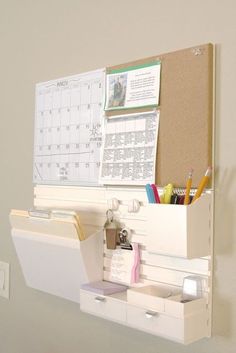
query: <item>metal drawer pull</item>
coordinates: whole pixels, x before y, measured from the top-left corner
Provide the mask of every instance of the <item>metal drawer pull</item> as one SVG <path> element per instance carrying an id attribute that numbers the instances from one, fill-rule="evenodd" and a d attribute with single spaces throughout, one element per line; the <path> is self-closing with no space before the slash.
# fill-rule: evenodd
<path id="1" fill-rule="evenodd" d="M 149 319 L 157 316 L 157 312 L 151 311 L 146 311 L 145 315 L 147 319 L 148 318 Z"/>
<path id="2" fill-rule="evenodd" d="M 98 303 L 104 302 L 107 300 L 103 297 L 98 297 L 100 296 L 96 297 L 95 296 L 95 301 Z"/>

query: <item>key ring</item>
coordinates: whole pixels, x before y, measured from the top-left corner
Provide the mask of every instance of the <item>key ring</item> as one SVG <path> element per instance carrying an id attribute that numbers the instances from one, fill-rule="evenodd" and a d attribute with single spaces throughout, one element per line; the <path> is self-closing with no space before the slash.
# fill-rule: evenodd
<path id="1" fill-rule="evenodd" d="M 112 222 L 114 217 L 113 212 L 111 209 L 108 209 L 106 212 L 107 221 L 110 222 Z"/>

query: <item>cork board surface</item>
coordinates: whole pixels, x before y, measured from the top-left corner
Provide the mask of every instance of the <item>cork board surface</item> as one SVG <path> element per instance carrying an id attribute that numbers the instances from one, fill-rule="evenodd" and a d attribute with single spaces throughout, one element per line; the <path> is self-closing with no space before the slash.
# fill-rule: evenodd
<path id="1" fill-rule="evenodd" d="M 185 187 L 187 175 L 190 169 L 194 168 L 193 181 L 192 187 L 197 187 L 200 180 L 209 165 L 212 165 L 212 140 L 213 100 L 213 44 L 205 44 L 196 47 L 185 49 L 170 53 L 163 54 L 108 68 L 108 71 L 114 69 L 136 65 L 152 61 L 156 59 L 161 60 L 161 66 L 160 111 L 160 120 L 157 150 L 156 177 L 156 185 L 163 186 L 169 183 L 173 183 L 175 187 Z M 107 112 L 108 116 L 149 110 L 147 109 L 136 109 L 124 111 Z"/>

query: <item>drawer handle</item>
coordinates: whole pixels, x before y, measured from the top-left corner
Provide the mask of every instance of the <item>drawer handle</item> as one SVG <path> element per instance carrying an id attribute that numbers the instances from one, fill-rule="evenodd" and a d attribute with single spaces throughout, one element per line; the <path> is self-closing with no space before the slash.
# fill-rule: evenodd
<path id="1" fill-rule="evenodd" d="M 104 302 L 107 300 L 103 297 L 98 297 L 100 296 L 96 297 L 95 296 L 95 301 L 98 303 Z"/>
<path id="2" fill-rule="evenodd" d="M 157 316 L 157 312 L 151 311 L 146 311 L 145 315 L 147 319 L 148 318 L 149 319 Z"/>

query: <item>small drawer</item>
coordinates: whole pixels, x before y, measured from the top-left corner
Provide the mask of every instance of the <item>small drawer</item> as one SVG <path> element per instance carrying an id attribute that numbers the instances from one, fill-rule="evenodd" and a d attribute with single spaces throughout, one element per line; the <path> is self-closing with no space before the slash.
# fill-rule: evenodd
<path id="1" fill-rule="evenodd" d="M 202 338 L 208 336 L 207 319 L 207 310 L 202 310 L 191 315 L 184 317 L 180 318 L 148 310 L 138 307 L 131 305 L 127 305 L 127 325 L 131 326 L 154 335 L 165 337 L 165 338 L 185 344 L 189 344 Z"/>
<path id="2" fill-rule="evenodd" d="M 97 294 L 82 290 L 80 290 L 80 308 L 82 311 L 106 318 L 108 318 L 114 321 L 123 322 L 123 324 L 126 320 L 126 302 L 123 302 L 111 297 L 107 296 L 97 295 Z"/>
<path id="3" fill-rule="evenodd" d="M 190 258 L 196 258 L 206 256 L 210 254 L 211 221 L 211 204 L 212 194 L 204 194 L 191 205 L 152 204 L 147 204 L 147 249 L 149 252 L 179 257 Z"/>
<path id="4" fill-rule="evenodd" d="M 155 335 L 159 335 L 173 340 L 182 341 L 184 337 L 184 321 L 180 319 L 172 317 L 153 311 L 148 310 L 138 307 L 130 305 L 127 305 L 127 324 L 133 327 L 137 328 Z"/>

